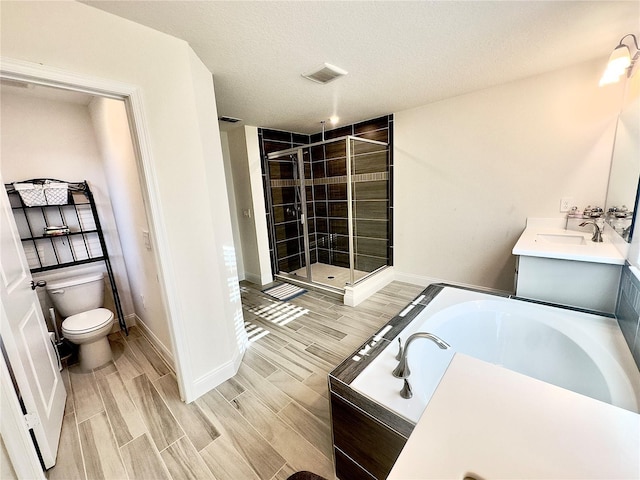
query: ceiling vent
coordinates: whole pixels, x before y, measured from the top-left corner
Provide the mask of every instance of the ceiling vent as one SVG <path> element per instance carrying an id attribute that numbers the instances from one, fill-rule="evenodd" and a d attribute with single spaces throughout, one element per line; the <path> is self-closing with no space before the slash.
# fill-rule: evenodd
<path id="1" fill-rule="evenodd" d="M 348 72 L 340 68 L 330 64 L 324 63 L 323 65 L 316 69 L 308 73 L 302 74 L 302 76 L 308 79 L 317 83 L 325 84 L 330 82 L 334 80 L 347 74 Z"/>
<path id="2" fill-rule="evenodd" d="M 227 116 L 220 116 L 219 119 L 219 121 L 230 123 L 237 123 L 242 121 L 241 119 Z"/>

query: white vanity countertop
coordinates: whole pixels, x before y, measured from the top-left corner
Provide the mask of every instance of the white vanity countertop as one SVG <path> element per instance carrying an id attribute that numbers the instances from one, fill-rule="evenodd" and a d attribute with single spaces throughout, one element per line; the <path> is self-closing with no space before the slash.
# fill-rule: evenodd
<path id="1" fill-rule="evenodd" d="M 591 242 L 592 234 L 559 228 L 536 225 L 528 225 L 512 250 L 513 255 L 540 257 L 556 259 L 621 265 L 625 264 L 625 258 L 611 240 L 607 233 L 603 234 L 603 243 Z M 570 243 L 565 243 L 564 241 L 580 241 L 580 244 Z"/>
<path id="2" fill-rule="evenodd" d="M 640 415 L 461 354 L 456 354 L 388 477 L 392 480 L 431 479 L 462 479 L 468 477 L 479 479 L 505 478 L 536 479 L 640 479 Z"/>

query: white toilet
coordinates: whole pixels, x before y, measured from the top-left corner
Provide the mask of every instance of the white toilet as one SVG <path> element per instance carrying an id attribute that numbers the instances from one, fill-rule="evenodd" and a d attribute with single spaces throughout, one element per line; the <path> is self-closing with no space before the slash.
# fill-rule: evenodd
<path id="1" fill-rule="evenodd" d="M 81 369 L 87 371 L 101 366 L 109 362 L 112 358 L 112 352 L 107 337 L 113 325 L 114 316 L 111 311 L 102 307 L 104 299 L 104 288 L 103 273 L 96 273 L 48 282 L 46 288 L 55 308 L 62 317 L 66 317 L 62 324 L 62 336 L 74 344 L 79 345 L 79 361 Z"/>

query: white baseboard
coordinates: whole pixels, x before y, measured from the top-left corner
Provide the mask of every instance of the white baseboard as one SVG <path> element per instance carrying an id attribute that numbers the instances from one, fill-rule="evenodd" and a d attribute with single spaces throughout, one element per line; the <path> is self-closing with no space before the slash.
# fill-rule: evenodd
<path id="1" fill-rule="evenodd" d="M 260 286 L 262 285 L 262 280 L 260 276 L 260 275 L 245 271 L 244 274 L 246 282 L 247 281 Z"/>
<path id="2" fill-rule="evenodd" d="M 189 397 L 183 399 L 186 403 L 190 403 L 201 396 L 210 391 L 236 374 L 239 368 L 245 352 L 246 346 L 238 351 L 232 359 L 219 367 L 196 379 L 193 383 Z M 172 353 L 157 337 L 140 318 L 135 315 L 136 320 L 136 324 L 144 335 L 156 349 L 170 367 L 176 372 L 175 363 Z"/>
<path id="3" fill-rule="evenodd" d="M 232 360 L 229 361 L 219 367 L 196 379 L 193 383 L 191 390 L 192 398 L 184 398 L 185 403 L 190 403 L 218 386 L 236 374 L 243 358 L 245 349 L 241 351 L 238 351 Z"/>
<path id="4" fill-rule="evenodd" d="M 395 271 L 394 280 L 402 282 L 425 287 L 433 283 L 443 283 L 446 281 L 434 277 L 430 277 L 414 274 L 406 273 Z M 450 281 L 445 283 L 451 283 Z"/>
<path id="5" fill-rule="evenodd" d="M 394 280 L 402 282 L 425 287 L 431 284 L 438 283 L 445 283 L 454 286 L 473 289 L 502 294 L 513 294 L 513 292 L 496 289 L 475 285 L 431 277 L 414 274 L 400 272 L 396 271 Z"/>
<path id="6" fill-rule="evenodd" d="M 133 317 L 135 317 L 135 325 L 137 325 L 145 336 L 156 349 L 160 354 L 168 365 L 176 372 L 175 360 L 172 351 L 168 347 L 163 344 L 153 332 L 137 315 L 133 314 Z M 129 326 L 128 322 L 126 326 Z"/>
<path id="7" fill-rule="evenodd" d="M 138 317 L 134 314 L 129 314 L 124 316 L 124 318 L 127 328 L 131 328 L 129 327 L 136 325 L 137 321 L 136 318 Z M 120 331 L 120 327 L 119 322 L 117 318 L 118 317 L 114 318 L 114 323 L 110 332 L 111 333 L 116 333 Z"/>
<path id="8" fill-rule="evenodd" d="M 395 276 L 393 267 L 388 267 L 377 273 L 371 277 L 352 287 L 348 286 L 345 287 L 344 300 L 344 304 L 352 307 L 356 306 L 368 298 L 379 290 L 383 288 L 394 280 Z"/>
<path id="9" fill-rule="evenodd" d="M 125 323 L 127 327 L 129 327 L 137 324 L 137 318 L 136 314 L 128 314 L 130 315 L 125 315 Z"/>

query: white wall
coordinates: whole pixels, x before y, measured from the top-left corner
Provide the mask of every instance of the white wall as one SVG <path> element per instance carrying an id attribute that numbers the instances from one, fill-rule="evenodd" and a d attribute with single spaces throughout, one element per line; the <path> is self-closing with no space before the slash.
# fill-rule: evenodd
<path id="1" fill-rule="evenodd" d="M 225 182 L 226 182 L 233 236 L 235 248 L 235 253 L 238 278 L 240 281 L 245 280 L 245 272 L 242 248 L 242 242 L 239 227 L 239 220 L 238 215 L 239 211 L 237 207 L 235 188 L 232 169 L 231 160 L 229 149 L 228 135 L 226 131 L 220 131 L 222 149 L 225 171 Z"/>
<path id="2" fill-rule="evenodd" d="M 137 162 L 133 146 L 125 105 L 123 101 L 96 96 L 89 105 L 89 110 L 103 164 L 106 179 L 117 226 L 131 292 L 136 322 L 152 340 L 156 346 L 172 364 L 173 360 L 168 321 L 159 283 L 157 267 L 153 253 L 153 239 L 150 237 L 150 249 L 146 248 L 142 232 L 150 232 L 137 167 Z"/>
<path id="3" fill-rule="evenodd" d="M 575 204 L 582 208 L 589 204 L 604 206 L 615 123 L 621 100 L 621 86 L 599 88 L 598 83 L 606 58 L 449 99 L 395 114 L 394 143 L 394 263 L 399 279 L 423 283 L 436 279 L 509 291 L 513 289 L 515 261 L 511 249 L 524 228 L 526 217 L 560 217 L 566 215 L 558 211 L 561 197 L 573 197 Z"/>
<path id="4" fill-rule="evenodd" d="M 270 264 L 265 204 L 263 191 L 261 161 L 256 127 L 245 126 L 234 129 L 228 132 L 229 151 L 236 199 L 236 214 L 238 218 L 238 228 L 240 233 L 245 276 L 249 281 L 261 285 L 269 283 L 273 281 Z M 249 212 L 249 217 L 244 215 L 245 210 Z"/>
<path id="5" fill-rule="evenodd" d="M 234 375 L 238 368 L 248 341 L 245 330 L 237 270 L 223 158 L 215 103 L 210 104 L 199 102 L 200 98 L 214 98 L 214 90 L 213 77 L 193 52 L 189 49 L 189 68 L 196 73 L 192 77 L 191 92 L 197 120 L 196 128 L 204 142 L 204 152 L 216 152 L 215 156 L 203 155 L 204 179 L 207 188 L 208 204 L 203 207 L 210 212 L 213 220 L 210 226 L 210 243 L 206 248 L 211 248 L 214 255 L 210 257 L 197 250 L 192 250 L 193 262 L 201 261 L 206 269 L 213 271 L 217 270 L 222 274 L 217 277 L 211 277 L 198 285 L 200 289 L 193 292 L 196 296 L 192 301 L 198 301 L 201 295 L 210 297 L 218 307 L 209 313 L 208 326 L 212 332 L 220 333 L 225 338 L 233 338 L 235 342 L 216 348 L 225 348 L 232 359 L 234 364 L 233 369 L 229 369 L 230 376 Z M 210 346 L 211 336 L 194 334 L 191 339 L 189 347 L 205 353 Z M 204 378 L 199 381 L 206 393 L 207 380 Z M 194 232 L 200 236 L 200 225 Z M 198 209 L 197 203 L 193 208 Z M 192 229 L 197 226 L 191 225 Z"/>
<path id="6" fill-rule="evenodd" d="M 133 314 L 134 310 L 125 263 L 111 201 L 112 196 L 103 169 L 102 160 L 95 138 L 89 111 L 86 105 L 29 96 L 29 89 L 23 94 L 9 94 L 2 90 L 0 107 L 3 123 L 0 133 L 1 169 L 3 178 L 7 182 L 37 178 L 52 178 L 74 182 L 87 180 L 94 196 L 105 238 L 125 317 Z M 45 319 L 49 319 L 48 309 L 51 304 L 43 290 L 38 291 L 43 306 Z M 34 275 L 38 278 L 50 279 L 61 274 L 58 270 Z M 80 273 L 89 266 L 65 268 L 64 275 Z M 98 262 L 94 267 L 107 272 L 103 262 Z M 115 311 L 108 295 L 105 306 Z"/>
<path id="7" fill-rule="evenodd" d="M 210 74 L 197 59 L 186 42 L 76 2 L 28 2 L 3 2 L 0 20 L 0 51 L 3 57 L 26 61 L 76 74 L 82 79 L 95 78 L 137 86 L 139 90 L 140 106 L 136 125 L 144 131 L 143 175 L 152 214 L 151 225 L 157 247 L 156 253 L 163 290 L 167 303 L 173 345 L 181 390 L 188 402 L 235 374 L 244 346 L 236 337 L 235 326 L 242 313 L 238 302 L 232 300 L 238 288 L 228 266 L 220 261 L 233 246 L 220 143 L 216 130 L 215 98 Z M 222 181 L 208 184 L 215 175 Z"/>

